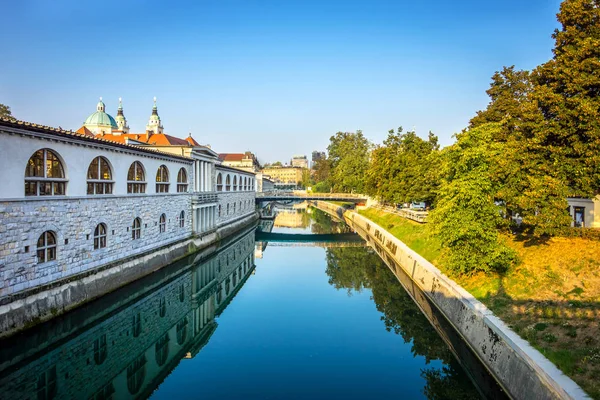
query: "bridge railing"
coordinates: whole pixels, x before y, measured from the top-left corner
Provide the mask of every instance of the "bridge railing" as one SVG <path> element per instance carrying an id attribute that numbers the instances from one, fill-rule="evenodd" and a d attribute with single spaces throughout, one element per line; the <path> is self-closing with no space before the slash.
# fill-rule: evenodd
<path id="1" fill-rule="evenodd" d="M 276 197 L 287 198 L 292 197 L 299 198 L 322 199 L 367 199 L 366 195 L 359 194 L 339 193 L 309 193 L 301 191 L 289 191 L 285 192 L 277 191 L 271 191 L 269 192 L 260 192 L 256 194 L 257 198 L 269 197 L 270 198 L 278 198 Z"/>

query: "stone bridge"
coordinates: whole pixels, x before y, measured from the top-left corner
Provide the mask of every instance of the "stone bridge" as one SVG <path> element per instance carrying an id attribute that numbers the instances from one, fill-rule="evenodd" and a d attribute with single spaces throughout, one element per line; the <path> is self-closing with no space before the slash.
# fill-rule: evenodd
<path id="1" fill-rule="evenodd" d="M 358 204 L 362 204 L 366 203 L 368 196 L 360 194 L 336 193 L 309 193 L 302 191 L 295 191 L 293 192 L 264 192 L 256 194 L 256 203 L 275 201 L 306 200 L 342 201 Z"/>

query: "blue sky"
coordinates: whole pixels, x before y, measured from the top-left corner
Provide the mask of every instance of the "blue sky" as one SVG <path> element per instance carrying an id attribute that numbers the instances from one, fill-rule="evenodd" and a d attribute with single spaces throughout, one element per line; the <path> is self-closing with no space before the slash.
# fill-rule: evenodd
<path id="1" fill-rule="evenodd" d="M 362 130 L 373 142 L 380 142 L 391 128 L 403 126 L 425 136 L 431 129 L 445 146 L 453 142 L 452 135 L 464 128 L 471 117 L 489 101 L 485 93 L 493 73 L 507 64 L 529 70 L 550 58 L 560 0 L 448 1 L 311 0 L 172 1 L 24 1 L 4 3 L 0 31 L 4 48 L 0 71 L 0 102 L 9 105 L 17 119 L 77 130 L 103 95 L 109 113 L 115 115 L 119 96 L 123 98 L 125 113 L 133 132 L 143 132 L 152 108 L 152 97 L 158 97 L 159 112 L 167 133 L 184 138 L 190 130 L 199 143 L 209 144 L 218 152 L 254 151 L 261 161 L 289 160 L 292 155 L 325 149 L 334 132 Z"/>

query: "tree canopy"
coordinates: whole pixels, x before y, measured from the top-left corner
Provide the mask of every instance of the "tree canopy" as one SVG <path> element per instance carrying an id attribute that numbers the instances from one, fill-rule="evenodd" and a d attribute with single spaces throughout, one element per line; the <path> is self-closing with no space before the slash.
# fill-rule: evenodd
<path id="1" fill-rule="evenodd" d="M 12 113 L 11 112 L 10 107 L 0 103 L 0 117 L 4 118 L 8 118 L 12 117 Z"/>

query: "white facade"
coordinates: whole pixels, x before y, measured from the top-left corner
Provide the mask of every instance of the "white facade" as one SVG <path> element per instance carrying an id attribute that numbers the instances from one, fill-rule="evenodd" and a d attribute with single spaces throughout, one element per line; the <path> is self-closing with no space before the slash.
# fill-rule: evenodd
<path id="1" fill-rule="evenodd" d="M 170 154 L 141 145 L 132 146 L 26 123 L 0 120 L 0 168 L 7 177 L 0 192 L 0 299 L 59 280 L 98 270 L 110 264 L 197 236 L 202 236 L 254 213 L 254 174 L 226 168 L 220 172 L 245 185 L 230 188 L 231 193 L 217 193 L 215 184 L 218 168 L 216 153 L 202 147 L 189 147 L 185 155 L 178 146 L 171 148 Z M 62 169 L 60 177 L 47 177 L 49 169 L 31 158 L 40 152 L 55 156 Z M 88 174 L 92 163 L 99 156 L 107 164 L 110 175 L 107 179 L 90 181 Z M 32 182 L 40 188 L 50 182 L 58 182 L 63 189 L 57 191 L 58 195 L 42 195 L 42 188 L 32 194 L 29 186 Z M 110 187 L 107 194 L 95 194 L 89 190 L 97 183 Z M 133 181 L 129 172 L 134 163 L 143 174 Z M 37 165 L 36 171 L 45 175 L 30 177 L 32 165 Z M 52 240 L 44 239 L 48 231 Z M 133 186 L 141 189 L 133 193 Z"/>

